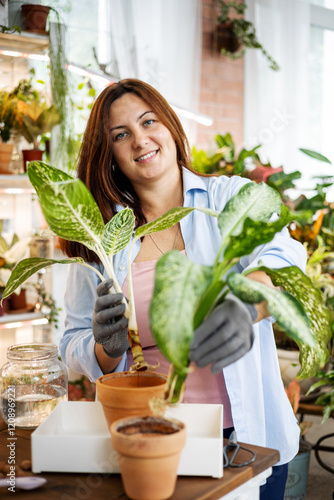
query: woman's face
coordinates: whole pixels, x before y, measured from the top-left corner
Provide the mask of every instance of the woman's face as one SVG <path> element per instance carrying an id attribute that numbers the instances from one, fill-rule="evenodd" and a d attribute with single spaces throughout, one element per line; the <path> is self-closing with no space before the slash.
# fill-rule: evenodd
<path id="1" fill-rule="evenodd" d="M 127 93 L 113 103 L 110 110 L 110 132 L 113 145 L 113 151 L 115 159 L 120 169 L 128 178 L 134 187 L 143 184 L 147 185 L 147 181 L 159 179 L 178 169 L 176 145 L 169 130 L 159 120 L 148 104 L 136 95 L 132 93 Z"/>

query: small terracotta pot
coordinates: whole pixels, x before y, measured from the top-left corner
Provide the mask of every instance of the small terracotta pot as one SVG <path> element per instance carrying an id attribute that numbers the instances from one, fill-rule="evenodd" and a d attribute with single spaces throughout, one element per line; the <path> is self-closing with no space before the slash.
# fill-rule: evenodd
<path id="1" fill-rule="evenodd" d="M 11 161 L 12 154 L 13 148 L 13 144 L 4 143 L 0 142 L 0 174 L 12 174 L 12 173 L 9 169 Z"/>
<path id="2" fill-rule="evenodd" d="M 123 485 L 127 496 L 134 500 L 163 500 L 171 497 L 175 489 L 177 477 L 177 470 L 181 452 L 186 440 L 186 429 L 185 424 L 179 421 L 166 419 L 162 417 L 150 416 L 132 417 L 119 420 L 111 425 L 111 432 L 112 444 L 118 455 L 119 466 L 121 471 Z"/>
<path id="3" fill-rule="evenodd" d="M 35 160 L 41 161 L 42 159 L 43 151 L 35 149 L 30 149 L 32 150 L 22 150 L 23 161 L 23 165 L 24 171 L 25 173 L 27 170 L 27 162 L 29 162 Z"/>
<path id="4" fill-rule="evenodd" d="M 21 6 L 22 18 L 22 27 L 24 31 L 29 31 L 41 34 L 46 34 L 46 30 L 47 18 L 51 7 L 34 4 L 25 4 Z"/>
<path id="5" fill-rule="evenodd" d="M 12 310 L 19 310 L 24 309 L 27 307 L 26 296 L 26 289 L 21 289 L 20 294 L 13 293 L 8 297 L 9 301 L 9 309 Z"/>
<path id="6" fill-rule="evenodd" d="M 8 310 L 8 297 L 4 298 L 1 306 L 1 294 L 0 297 L 0 316 L 3 316 Z"/>
<path id="7" fill-rule="evenodd" d="M 133 416 L 151 415 L 150 400 L 155 397 L 163 397 L 164 393 L 167 388 L 167 376 L 163 374 L 145 371 L 141 372 L 122 372 L 107 374 L 98 378 L 96 382 L 96 390 L 97 398 L 102 404 L 106 420 L 109 428 L 114 421 L 121 418 Z"/>

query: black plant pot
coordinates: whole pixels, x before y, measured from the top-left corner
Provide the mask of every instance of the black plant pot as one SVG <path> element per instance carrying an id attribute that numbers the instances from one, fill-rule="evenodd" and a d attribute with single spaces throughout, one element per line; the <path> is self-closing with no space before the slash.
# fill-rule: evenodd
<path id="1" fill-rule="evenodd" d="M 233 31 L 233 27 L 232 23 L 221 24 L 217 25 L 213 35 L 214 45 L 215 49 L 220 53 L 222 48 L 227 51 L 233 53 L 237 52 L 241 45 L 238 38 Z"/>

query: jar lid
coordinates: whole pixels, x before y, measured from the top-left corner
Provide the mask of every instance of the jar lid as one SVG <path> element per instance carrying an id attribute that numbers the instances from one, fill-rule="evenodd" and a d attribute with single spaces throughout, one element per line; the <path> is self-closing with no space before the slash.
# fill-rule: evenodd
<path id="1" fill-rule="evenodd" d="M 20 360 L 24 361 L 31 360 L 43 360 L 48 358 L 53 357 L 58 355 L 58 347 L 54 344 L 29 343 L 31 344 L 19 344 L 8 347 L 7 352 L 7 358 L 10 360 Z"/>

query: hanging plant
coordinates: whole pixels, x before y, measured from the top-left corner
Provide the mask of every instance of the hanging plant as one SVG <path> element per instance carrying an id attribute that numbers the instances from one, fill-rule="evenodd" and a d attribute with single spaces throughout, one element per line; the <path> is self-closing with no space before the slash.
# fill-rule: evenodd
<path id="1" fill-rule="evenodd" d="M 244 19 L 244 15 L 247 5 L 243 2 L 229 1 L 219 0 L 219 4 L 220 12 L 217 18 L 218 23 L 214 33 L 214 42 L 218 51 L 223 54 L 232 59 L 236 59 L 243 56 L 247 48 L 259 49 L 268 61 L 270 68 L 276 71 L 279 70 L 278 64 L 266 51 L 258 40 L 255 27 L 251 22 Z M 231 13 L 243 17 L 230 17 Z"/>
<path id="2" fill-rule="evenodd" d="M 56 16 L 56 23 L 52 23 L 56 26 L 54 30 L 50 29 L 49 34 L 50 43 L 49 44 L 50 69 L 51 77 L 51 88 L 53 101 L 56 107 L 60 117 L 60 131 L 57 152 L 58 158 L 63 164 L 67 164 L 67 151 L 66 146 L 69 127 L 68 98 L 68 85 L 66 69 L 66 59 L 63 40 L 63 29 L 64 25 L 61 22 L 58 11 L 52 7 L 50 7 L 50 11 L 54 12 Z"/>

